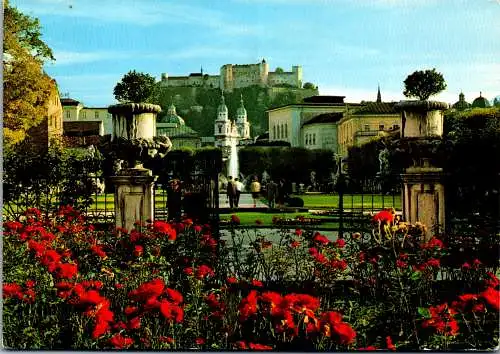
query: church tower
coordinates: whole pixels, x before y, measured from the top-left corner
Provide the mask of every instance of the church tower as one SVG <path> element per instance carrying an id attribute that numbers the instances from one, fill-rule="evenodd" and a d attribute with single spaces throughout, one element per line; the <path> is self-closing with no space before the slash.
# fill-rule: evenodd
<path id="1" fill-rule="evenodd" d="M 377 100 L 377 101 L 375 102 L 380 103 L 382 102 L 381 98 L 380 85 L 378 85 Z"/>
<path id="2" fill-rule="evenodd" d="M 230 144 L 231 126 L 231 122 L 228 117 L 228 109 L 226 105 L 225 106 L 225 101 L 224 96 L 222 91 L 221 97 L 221 101 L 217 111 L 217 118 L 215 122 L 214 130 L 215 140 L 215 146 L 227 146 Z"/>
<path id="3" fill-rule="evenodd" d="M 244 106 L 243 96 L 241 94 L 240 106 L 237 110 L 236 117 L 236 124 L 238 132 L 239 138 L 242 139 L 250 139 L 250 125 L 247 119 L 247 112 Z"/>

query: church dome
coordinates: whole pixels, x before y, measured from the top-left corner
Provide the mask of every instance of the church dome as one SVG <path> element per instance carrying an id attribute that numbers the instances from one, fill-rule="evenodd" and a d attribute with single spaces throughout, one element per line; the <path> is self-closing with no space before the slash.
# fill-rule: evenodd
<path id="1" fill-rule="evenodd" d="M 218 107 L 218 113 L 223 113 L 227 114 L 228 113 L 228 109 L 226 105 L 225 104 L 225 100 L 223 94 L 221 97 L 221 101 L 219 106 Z"/>
<path id="2" fill-rule="evenodd" d="M 243 98 L 241 95 L 240 105 L 237 110 L 237 116 L 247 116 L 247 112 L 244 106 Z"/>
<path id="3" fill-rule="evenodd" d="M 483 108 L 490 107 L 489 101 L 486 98 L 482 97 L 482 93 L 480 93 L 480 96 L 475 99 L 472 104 L 472 108 L 473 107 Z"/>
<path id="4" fill-rule="evenodd" d="M 459 101 L 458 101 L 452 105 L 453 108 L 458 110 L 462 110 L 470 107 L 471 106 L 470 103 L 467 102 L 466 103 L 464 94 L 461 92 L 459 95 Z"/>
<path id="5" fill-rule="evenodd" d="M 176 110 L 176 108 L 173 103 L 168 108 L 166 116 L 162 119 L 161 123 L 174 123 L 180 125 L 185 125 L 185 123 L 184 119 L 177 115 Z"/>

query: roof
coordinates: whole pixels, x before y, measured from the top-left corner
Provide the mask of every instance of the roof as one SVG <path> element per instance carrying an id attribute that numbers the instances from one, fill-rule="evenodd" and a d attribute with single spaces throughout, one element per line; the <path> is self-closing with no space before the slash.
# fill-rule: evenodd
<path id="1" fill-rule="evenodd" d="M 203 75 L 200 73 L 190 73 L 189 76 L 191 77 L 195 77 L 193 76 L 197 77 L 201 77 Z"/>
<path id="2" fill-rule="evenodd" d="M 195 138 L 199 138 L 199 136 L 198 132 L 197 132 L 191 128 L 185 125 L 179 125 L 176 127 L 162 127 L 161 125 L 157 125 L 157 130 L 160 130 L 161 134 L 165 134 L 170 138 L 191 137 Z"/>
<path id="3" fill-rule="evenodd" d="M 367 114 L 365 115 L 372 114 L 398 114 L 394 107 L 396 103 L 397 102 L 370 102 L 368 103 L 367 103 L 362 107 L 355 111 L 353 114 L 358 115 Z"/>
<path id="4" fill-rule="evenodd" d="M 354 107 L 360 107 L 364 106 L 364 104 L 358 103 L 308 103 L 305 102 L 301 103 L 293 103 L 284 105 L 269 109 L 266 112 L 274 111 L 288 107 L 319 107 L 317 108 L 326 107 L 347 107 L 345 106 Z"/>
<path id="5" fill-rule="evenodd" d="M 308 103 L 344 103 L 344 100 L 345 96 L 330 96 L 320 95 L 317 95 L 313 96 L 307 97 L 303 99 L 303 102 Z"/>
<path id="6" fill-rule="evenodd" d="M 76 100 L 69 98 L 60 98 L 61 104 L 63 106 L 76 106 L 81 103 L 80 102 Z"/>
<path id="7" fill-rule="evenodd" d="M 334 123 L 339 121 L 343 116 L 343 114 L 339 112 L 334 112 L 336 113 L 326 113 L 318 115 L 312 118 L 306 122 L 302 124 L 302 126 L 306 125 L 322 123 Z"/>
<path id="8" fill-rule="evenodd" d="M 475 99 L 472 104 L 472 107 L 476 107 L 485 108 L 490 106 L 489 101 L 484 97 L 480 94 L 480 96 Z"/>

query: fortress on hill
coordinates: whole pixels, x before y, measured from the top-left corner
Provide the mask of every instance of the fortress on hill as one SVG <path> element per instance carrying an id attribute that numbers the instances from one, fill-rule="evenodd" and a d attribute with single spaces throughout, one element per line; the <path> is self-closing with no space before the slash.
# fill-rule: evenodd
<path id="1" fill-rule="evenodd" d="M 273 72 L 269 71 L 269 64 L 263 59 L 261 63 L 240 65 L 236 64 L 225 64 L 220 69 L 220 75 L 212 75 L 204 74 L 202 67 L 200 73 L 192 73 L 187 76 L 175 76 L 169 77 L 167 73 L 162 73 L 161 78 L 161 84 L 165 87 L 195 87 L 218 88 L 230 92 L 235 89 L 256 85 L 263 87 L 283 86 L 287 86 L 295 88 L 302 88 L 302 66 L 292 66 L 292 71 L 288 72 L 278 69 Z"/>

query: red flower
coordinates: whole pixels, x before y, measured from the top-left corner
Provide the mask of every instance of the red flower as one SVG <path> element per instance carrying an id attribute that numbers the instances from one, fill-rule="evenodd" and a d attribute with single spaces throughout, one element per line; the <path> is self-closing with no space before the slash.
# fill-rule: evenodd
<path id="1" fill-rule="evenodd" d="M 475 304 L 472 309 L 473 312 L 483 312 L 485 311 L 485 307 L 483 303 L 477 303 L 479 304 Z"/>
<path id="2" fill-rule="evenodd" d="M 374 222 L 378 222 L 382 224 L 386 224 L 385 223 L 389 224 L 393 222 L 394 218 L 394 216 L 392 212 L 387 210 L 383 210 L 373 216 L 372 221 Z"/>
<path id="3" fill-rule="evenodd" d="M 239 306 L 240 320 L 240 321 L 244 321 L 246 320 L 257 313 L 257 293 L 255 290 L 251 290 L 247 297 L 243 298 Z"/>
<path id="4" fill-rule="evenodd" d="M 167 235 L 169 240 L 176 240 L 177 236 L 177 233 L 175 229 L 171 224 L 161 221 L 154 221 L 153 224 L 153 231 L 158 232 L 158 233 Z"/>
<path id="5" fill-rule="evenodd" d="M 292 241 L 290 245 L 290 247 L 295 248 L 299 247 L 300 243 L 297 241 Z"/>
<path id="6" fill-rule="evenodd" d="M 241 350 L 245 350 L 249 348 L 248 347 L 247 344 L 243 341 L 238 341 L 235 343 L 237 347 L 237 349 Z"/>
<path id="7" fill-rule="evenodd" d="M 333 331 L 337 336 L 340 344 L 349 344 L 353 342 L 356 336 L 356 333 L 348 323 L 342 322 L 340 323 L 334 324 L 332 329 Z"/>
<path id="8" fill-rule="evenodd" d="M 116 289 L 120 289 L 124 288 L 124 285 L 120 283 L 116 283 L 115 286 Z"/>
<path id="9" fill-rule="evenodd" d="M 197 345 L 201 345 L 205 344 L 206 340 L 203 338 L 200 337 L 196 338 L 195 342 Z"/>
<path id="10" fill-rule="evenodd" d="M 170 344 L 172 344 L 176 341 L 171 337 L 160 336 L 159 338 L 158 338 L 160 342 L 164 342 Z"/>
<path id="11" fill-rule="evenodd" d="M 195 225 L 193 228 L 193 230 L 197 233 L 201 232 L 202 231 L 202 227 L 199 225 Z"/>
<path id="12" fill-rule="evenodd" d="M 234 284 L 238 283 L 238 281 L 236 277 L 228 277 L 226 281 L 227 281 L 228 284 Z"/>
<path id="13" fill-rule="evenodd" d="M 335 242 L 335 246 L 338 248 L 343 248 L 345 245 L 346 244 L 344 239 L 339 239 Z"/>
<path id="14" fill-rule="evenodd" d="M 485 280 L 485 282 L 488 287 L 495 288 L 499 285 L 500 285 L 500 280 L 491 272 L 486 272 L 486 273 L 490 279 Z"/>
<path id="15" fill-rule="evenodd" d="M 431 258 L 426 262 L 426 265 L 431 267 L 438 268 L 440 265 L 440 261 L 439 259 Z"/>
<path id="16" fill-rule="evenodd" d="M 121 336 L 123 335 L 117 334 L 116 334 L 109 340 L 111 345 L 113 345 L 115 349 L 122 349 L 130 347 L 134 342 L 132 338 Z"/>
<path id="17" fill-rule="evenodd" d="M 214 276 L 215 274 L 213 270 L 209 266 L 205 265 L 202 265 L 197 269 L 196 276 L 199 280 L 208 276 Z"/>
<path id="18" fill-rule="evenodd" d="M 184 312 L 182 308 L 177 305 L 171 303 L 167 301 L 163 300 L 161 303 L 160 307 L 160 311 L 163 316 L 168 320 L 173 322 L 180 323 L 183 321 L 184 317 Z"/>
<path id="19" fill-rule="evenodd" d="M 397 348 L 393 345 L 392 340 L 390 336 L 387 336 L 386 338 L 386 342 L 387 348 L 388 350 L 395 351 L 396 349 Z"/>
<path id="20" fill-rule="evenodd" d="M 33 280 L 28 280 L 25 282 L 25 286 L 28 288 L 33 288 L 36 284 L 37 283 Z"/>
<path id="21" fill-rule="evenodd" d="M 141 322 L 140 317 L 134 317 L 129 321 L 128 328 L 132 330 L 137 329 L 139 329 L 141 325 Z"/>
<path id="22" fill-rule="evenodd" d="M 168 288 L 167 287 L 166 292 L 168 296 L 172 302 L 173 303 L 177 305 L 181 304 L 183 302 L 183 298 L 182 294 L 178 291 L 173 289 Z"/>
<path id="23" fill-rule="evenodd" d="M 319 234 L 315 234 L 317 235 L 313 237 L 313 241 L 315 241 L 324 245 L 328 244 L 330 242 L 326 236 Z"/>
<path id="24" fill-rule="evenodd" d="M 348 267 L 348 265 L 346 261 L 342 259 L 343 260 L 335 260 L 331 261 L 330 265 L 331 263 L 332 268 L 337 269 L 339 269 L 343 271 Z"/>
<path id="25" fill-rule="evenodd" d="M 125 307 L 124 312 L 127 316 L 128 315 L 132 314 L 138 311 L 138 307 L 132 306 L 127 306 L 128 307 Z"/>
<path id="26" fill-rule="evenodd" d="M 96 245 L 92 245 L 90 249 L 96 255 L 101 258 L 106 258 L 107 256 L 107 255 L 104 251 L 101 246 Z"/>
<path id="27" fill-rule="evenodd" d="M 128 293 L 129 298 L 135 301 L 144 301 L 150 298 L 155 297 L 155 298 L 162 294 L 163 290 L 164 290 L 165 284 L 163 280 L 158 278 L 146 283 L 141 285 L 136 289 Z"/>
<path id="28" fill-rule="evenodd" d="M 78 271 L 77 266 L 76 264 L 64 263 L 65 264 L 60 264 L 58 267 L 56 277 L 61 278 L 71 279 L 76 276 Z"/>
<path id="29" fill-rule="evenodd" d="M 273 347 L 261 344 L 259 344 L 249 343 L 249 348 L 252 350 L 272 350 L 273 348 Z"/>
<path id="30" fill-rule="evenodd" d="M 401 268 L 405 268 L 409 265 L 407 263 L 399 259 L 397 260 L 396 261 L 396 267 Z"/>
<path id="31" fill-rule="evenodd" d="M 193 273 L 194 272 L 192 267 L 186 267 L 188 268 L 184 268 L 183 273 L 184 271 L 184 274 L 188 275 L 192 275 Z"/>
<path id="32" fill-rule="evenodd" d="M 496 290 L 490 287 L 480 294 L 483 299 L 497 311 L 500 309 L 500 291 Z"/>
<path id="33" fill-rule="evenodd" d="M 254 278 L 251 282 L 252 285 L 256 287 L 263 287 L 263 283 L 260 281 L 255 279 Z"/>
<path id="34" fill-rule="evenodd" d="M 14 298 L 23 299 L 22 288 L 19 284 L 13 283 L 4 283 L 3 286 L 3 298 Z"/>
<path id="35" fill-rule="evenodd" d="M 135 245 L 134 248 L 134 249 L 133 253 L 135 257 L 140 257 L 143 253 L 144 249 L 143 246 L 139 245 Z"/>
<path id="36" fill-rule="evenodd" d="M 444 245 L 442 241 L 435 237 L 432 237 L 428 242 L 421 245 L 421 248 L 424 249 L 434 249 L 432 248 L 440 249 L 444 248 Z"/>
<path id="37" fill-rule="evenodd" d="M 231 222 L 238 225 L 240 224 L 240 219 L 237 215 L 233 214 L 231 217 Z"/>
<path id="38" fill-rule="evenodd" d="M 300 229 L 296 229 L 295 231 L 295 235 L 300 236 L 302 235 L 303 231 Z"/>

